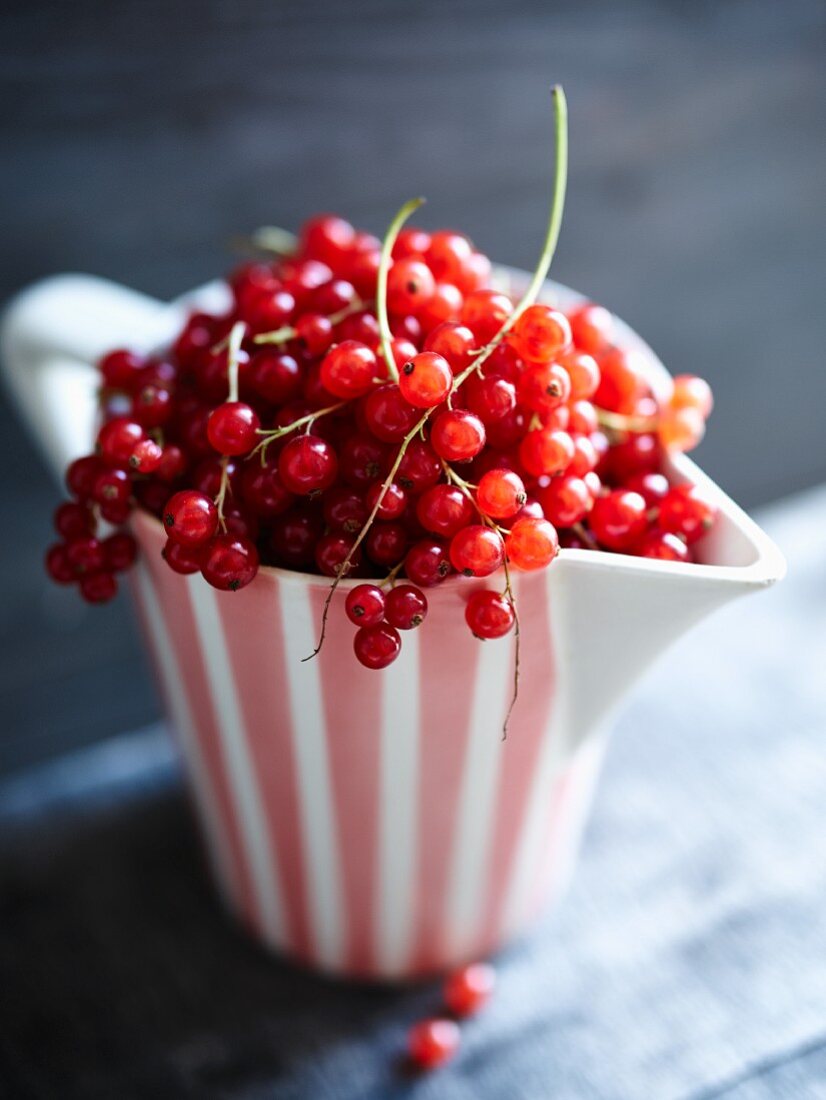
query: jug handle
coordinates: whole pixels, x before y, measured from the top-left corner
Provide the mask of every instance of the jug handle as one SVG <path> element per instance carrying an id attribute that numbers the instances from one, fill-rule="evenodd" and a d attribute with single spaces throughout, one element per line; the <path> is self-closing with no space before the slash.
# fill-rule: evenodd
<path id="1" fill-rule="evenodd" d="M 83 275 L 66 274 L 46 279 L 21 292 L 8 306 L 0 323 L 0 365 L 5 383 L 56 475 L 60 477 L 68 461 L 89 450 L 94 437 L 99 379 L 95 363 L 106 351 L 122 346 L 144 353 L 171 340 L 186 311 L 185 303 L 167 304 L 104 279 Z"/>

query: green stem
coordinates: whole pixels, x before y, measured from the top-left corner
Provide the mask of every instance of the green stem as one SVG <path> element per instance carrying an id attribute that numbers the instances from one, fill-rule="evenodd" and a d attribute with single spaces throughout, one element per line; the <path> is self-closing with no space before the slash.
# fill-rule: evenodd
<path id="1" fill-rule="evenodd" d="M 228 343 L 228 378 L 229 388 L 228 401 L 233 402 L 238 402 L 238 385 L 239 357 L 246 330 L 245 322 L 239 321 L 233 327 L 230 333 Z"/>
<path id="2" fill-rule="evenodd" d="M 343 401 L 318 410 L 299 418 L 287 425 L 274 430 L 258 429 L 257 434 L 263 437 L 251 453 L 251 457 L 260 450 L 262 454 L 262 465 L 265 464 L 267 447 L 277 439 L 287 435 L 304 426 L 308 428 L 320 417 L 333 413 L 345 407 L 347 402 Z"/>
<path id="3" fill-rule="evenodd" d="M 376 305 L 382 352 L 387 365 L 389 377 L 394 381 L 398 381 L 398 372 L 392 352 L 392 334 L 390 330 L 387 309 L 387 281 L 392 255 L 392 250 L 401 228 L 408 219 L 424 202 L 424 198 L 414 198 L 405 203 L 396 214 L 389 227 L 383 241 L 378 272 Z"/>

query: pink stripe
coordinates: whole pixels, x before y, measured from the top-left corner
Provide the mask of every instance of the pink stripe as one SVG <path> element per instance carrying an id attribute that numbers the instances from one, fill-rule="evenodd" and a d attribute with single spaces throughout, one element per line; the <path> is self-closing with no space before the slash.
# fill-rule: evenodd
<path id="1" fill-rule="evenodd" d="M 263 575 L 254 585 L 219 600 L 218 605 L 248 739 L 248 747 L 266 818 L 271 848 L 276 861 L 275 876 L 281 887 L 287 925 L 287 942 L 283 946 L 308 962 L 312 957 L 312 940 L 307 902 L 307 887 L 301 835 L 296 767 L 291 730 L 289 679 L 282 626 L 280 581 Z"/>
<path id="2" fill-rule="evenodd" d="M 141 538 L 145 547 L 154 546 L 154 553 L 143 553 L 158 599 L 167 632 L 175 652 L 203 756 L 218 803 L 218 813 L 227 837 L 236 878 L 235 891 L 239 913 L 255 932 L 260 934 L 260 922 L 252 888 L 251 876 L 232 799 L 218 731 L 212 707 L 208 679 L 200 647 L 196 642 L 197 631 L 187 585 L 184 579 L 171 571 L 160 558 L 161 537 L 148 525 L 152 522 L 140 517 L 138 521 L 144 528 Z"/>
<path id="3" fill-rule="evenodd" d="M 375 918 L 378 890 L 379 804 L 383 674 L 362 667 L 352 655 L 354 628 L 345 616 L 343 591 L 335 597 L 329 613 L 325 643 L 317 658 L 325 720 L 325 729 L 341 867 L 345 926 L 344 943 L 346 967 L 357 974 L 369 974 L 376 965 L 375 943 L 376 939 Z M 314 618 L 319 625 L 328 588 L 314 585 L 311 596 Z"/>
<path id="4" fill-rule="evenodd" d="M 566 855 L 566 845 L 570 838 L 569 819 L 572 811 L 571 802 L 571 794 L 575 784 L 576 763 L 572 763 L 568 769 L 559 775 L 553 785 L 549 799 L 549 810 L 543 852 L 540 856 L 537 864 L 533 891 L 527 907 L 527 914 L 532 918 L 544 905 L 550 896 L 556 893 L 558 874 L 558 865 Z"/>
<path id="5" fill-rule="evenodd" d="M 464 603 L 476 586 L 462 583 L 454 588 L 455 598 L 432 599 L 420 647 L 420 755 L 418 871 L 416 888 L 412 971 L 418 973 L 432 972 L 443 965 L 445 946 L 445 910 L 448 894 L 448 877 L 470 726 L 480 642 L 473 638 L 464 622 Z"/>
<path id="6" fill-rule="evenodd" d="M 502 910 L 510 877 L 509 873 L 518 839 L 526 817 L 529 795 L 542 743 L 546 735 L 556 681 L 556 670 L 552 643 L 549 605 L 544 574 L 520 574 L 516 587 L 515 596 L 520 615 L 520 658 L 519 693 L 510 722 L 507 740 L 503 747 L 488 872 L 487 893 L 481 939 L 487 944 L 494 942 L 500 934 Z"/>

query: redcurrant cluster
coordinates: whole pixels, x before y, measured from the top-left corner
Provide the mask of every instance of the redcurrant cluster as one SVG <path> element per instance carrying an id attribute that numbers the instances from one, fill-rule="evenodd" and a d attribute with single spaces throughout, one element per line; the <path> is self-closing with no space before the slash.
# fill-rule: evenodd
<path id="1" fill-rule="evenodd" d="M 103 602 L 116 592 L 115 572 L 132 564 L 136 545 L 125 530 L 102 537 L 100 523 L 121 527 L 135 505 L 160 517 L 167 532 L 166 563 L 178 573 L 200 572 L 216 589 L 235 590 L 253 581 L 261 563 L 339 578 L 375 578 L 383 584 L 360 585 L 349 593 L 345 610 L 358 629 L 354 651 L 366 667 L 385 668 L 400 652 L 400 632 L 418 626 L 427 614 L 426 590 L 453 574 L 484 579 L 504 569 L 504 584 L 471 594 L 464 614 L 478 638 L 498 638 L 513 630 L 516 618 L 508 571 L 544 569 L 562 547 L 595 548 L 678 561 L 691 561 L 691 546 L 710 526 L 715 512 L 694 486 L 671 486 L 661 471 L 663 453 L 697 444 L 712 403 L 710 389 L 699 377 L 677 377 L 669 401 L 657 403 L 636 352 L 622 346 L 610 313 L 589 303 L 567 312 L 536 302 L 519 311 L 509 295 L 490 286 L 490 262 L 460 233 L 402 228 L 392 238 L 382 279 L 382 242 L 335 216 L 320 216 L 305 224 L 293 254 L 245 264 L 228 278 L 234 302 L 227 315 L 193 314 L 166 355 L 144 357 L 122 349 L 108 353 L 100 362 L 102 423 L 95 453 L 73 462 L 66 479 L 74 500 L 59 507 L 54 522 L 64 541 L 48 551 L 48 571 L 59 582 L 78 581 L 86 599 Z"/>
<path id="2" fill-rule="evenodd" d="M 475 1014 L 487 1004 L 495 988 L 496 978 L 495 970 L 490 964 L 479 962 L 462 967 L 448 975 L 441 990 L 446 1014 L 424 1019 L 415 1024 L 408 1033 L 408 1053 L 413 1066 L 420 1071 L 429 1071 L 444 1065 L 454 1057 L 459 1048 L 461 1033 L 457 1021 Z"/>

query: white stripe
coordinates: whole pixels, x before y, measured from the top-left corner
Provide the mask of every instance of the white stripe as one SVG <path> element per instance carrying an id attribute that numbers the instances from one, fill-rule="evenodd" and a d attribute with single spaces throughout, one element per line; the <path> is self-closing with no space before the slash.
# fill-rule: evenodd
<path id="1" fill-rule="evenodd" d="M 419 731 L 420 725 L 419 630 L 409 632 L 404 636 L 402 653 L 398 660 L 381 674 L 382 710 L 380 780 L 377 915 L 377 945 L 378 967 L 388 978 L 404 973 L 408 964 L 412 938 L 417 850 L 417 811 L 419 787 Z"/>
<path id="2" fill-rule="evenodd" d="M 502 726 L 511 696 L 513 677 L 513 637 L 482 642 L 475 681 L 471 724 L 464 762 L 447 897 L 446 934 L 448 953 L 459 958 L 473 950 L 483 916 L 484 893 L 487 880 L 490 844 L 494 822 L 500 763 L 503 747 Z"/>
<path id="3" fill-rule="evenodd" d="M 568 714 L 567 677 L 558 656 L 551 716 L 543 736 L 528 797 L 526 811 L 517 843 L 503 908 L 501 936 L 505 939 L 519 932 L 528 917 L 531 899 L 535 896 L 537 875 L 540 870 L 554 781 L 570 751 L 568 743 Z M 553 641 L 552 652 L 558 655 L 564 653 L 565 626 L 564 585 L 556 585 L 553 590 L 553 600 L 549 605 Z M 550 591 L 547 587 L 545 596 L 550 602 Z M 546 578 L 546 585 L 551 584 L 552 578 Z"/>
<path id="4" fill-rule="evenodd" d="M 178 662 L 166 628 L 152 578 L 145 563 L 139 560 L 135 573 L 138 590 L 150 638 L 156 657 L 156 666 L 163 683 L 164 695 L 171 712 L 170 716 L 179 740 L 185 765 L 206 838 L 206 847 L 214 875 L 227 900 L 234 908 L 237 904 L 228 838 L 220 818 L 217 798 L 202 754 Z"/>
<path id="5" fill-rule="evenodd" d="M 282 634 L 284 641 L 290 689 L 291 723 L 298 782 L 305 864 L 309 886 L 309 906 L 319 964 L 334 969 L 343 964 L 343 912 L 335 825 L 318 660 L 301 661 L 315 648 L 317 638 L 308 585 L 284 584 L 281 589 Z"/>
<path id="6" fill-rule="evenodd" d="M 217 603 L 218 598 L 232 599 L 232 594 L 227 593 L 220 597 L 198 574 L 187 578 L 198 635 L 206 669 L 207 677 L 235 810 L 252 878 L 252 884 L 265 938 L 278 947 L 285 943 L 285 920 L 283 902 L 276 877 L 276 870 L 260 794 L 247 748 L 247 736 L 242 717 L 229 656 Z"/>

